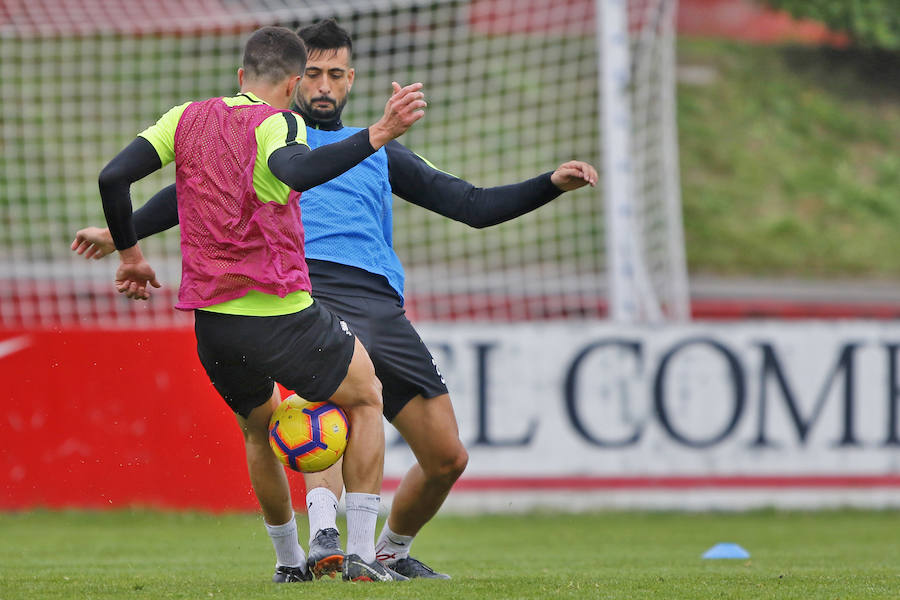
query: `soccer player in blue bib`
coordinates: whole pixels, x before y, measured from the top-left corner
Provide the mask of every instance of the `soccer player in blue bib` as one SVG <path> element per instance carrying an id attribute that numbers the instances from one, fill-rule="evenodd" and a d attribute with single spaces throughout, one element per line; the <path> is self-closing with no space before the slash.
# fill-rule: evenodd
<path id="1" fill-rule="evenodd" d="M 378 559 L 405 577 L 447 578 L 409 555 L 412 539 L 437 512 L 465 467 L 469 456 L 459 438 L 457 423 L 445 382 L 432 356 L 407 318 L 403 306 L 404 270 L 392 246 L 392 194 L 444 216 L 479 228 L 501 223 L 536 209 L 567 191 L 597 182 L 598 174 L 591 165 L 578 161 L 565 162 L 554 171 L 511 185 L 482 189 L 438 169 L 396 141 L 392 141 L 342 175 L 303 193 L 301 200 L 309 271 L 315 299 L 347 322 L 368 351 L 383 386 L 384 415 L 406 440 L 418 461 L 403 478 L 392 503 L 391 511 L 376 544 Z M 307 144 L 314 149 L 344 140 L 361 129 L 342 125 L 341 114 L 356 75 L 351 65 L 352 41 L 348 33 L 331 19 L 303 28 L 298 32 L 308 47 L 309 59 L 296 96 L 296 109 L 307 123 Z M 309 567 L 319 577 L 339 570 L 343 559 L 336 522 L 337 503 L 342 491 L 341 472 L 334 467 L 322 473 L 305 475 L 310 533 Z M 135 213 L 135 227 L 142 238 L 178 224 L 174 185 L 159 192 Z M 104 230 L 89 228 L 79 231 L 71 247 L 82 255 L 98 258 L 111 251 Z"/>

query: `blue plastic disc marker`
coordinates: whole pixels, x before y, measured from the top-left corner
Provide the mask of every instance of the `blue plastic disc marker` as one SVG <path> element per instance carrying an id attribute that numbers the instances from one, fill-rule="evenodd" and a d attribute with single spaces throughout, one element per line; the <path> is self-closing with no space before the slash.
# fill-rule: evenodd
<path id="1" fill-rule="evenodd" d="M 702 559 L 745 559 L 751 556 L 746 550 L 736 543 L 717 543 L 702 555 Z"/>

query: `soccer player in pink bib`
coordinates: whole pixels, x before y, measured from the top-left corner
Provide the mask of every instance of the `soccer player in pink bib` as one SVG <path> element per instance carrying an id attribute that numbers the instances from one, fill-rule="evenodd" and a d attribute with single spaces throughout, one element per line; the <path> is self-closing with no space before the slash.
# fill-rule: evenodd
<path id="1" fill-rule="evenodd" d="M 343 579 L 358 581 L 386 581 L 404 579 L 375 560 L 374 538 L 384 460 L 381 387 L 368 354 L 346 324 L 312 299 L 298 195 L 358 164 L 423 117 L 425 104 L 420 84 L 394 88 L 381 120 L 339 143 L 312 150 L 307 146 L 305 122 L 289 109 L 308 57 L 303 41 L 290 29 L 266 26 L 253 33 L 245 45 L 242 67 L 238 71 L 240 94 L 175 106 L 117 155 L 100 173 L 100 191 L 107 223 L 121 260 L 114 280 L 117 290 L 132 299 L 146 299 L 159 282 L 136 241 L 129 185 L 174 160 L 182 252 L 182 277 L 176 308 L 194 311 L 198 355 L 212 383 L 235 414 L 244 436 L 249 475 L 276 553 L 275 582 L 310 581 L 304 550 L 300 547 L 286 474 L 266 440 L 270 417 L 280 400 L 276 381 L 310 401 L 330 400 L 345 409 L 352 426 L 343 464 L 348 526 L 347 555 L 343 563 Z"/>

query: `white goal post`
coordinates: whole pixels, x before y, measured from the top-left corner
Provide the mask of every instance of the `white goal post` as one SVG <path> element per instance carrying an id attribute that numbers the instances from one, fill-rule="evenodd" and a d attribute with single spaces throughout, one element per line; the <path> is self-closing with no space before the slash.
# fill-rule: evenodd
<path id="1" fill-rule="evenodd" d="M 680 185 L 674 103 L 674 50 L 676 1 L 595 0 L 600 84 L 600 103 L 606 225 L 607 266 L 609 283 L 609 318 L 615 322 L 628 323 L 690 320 L 690 310 L 680 204 Z M 634 126 L 645 122 L 645 127 Z"/>
<path id="2" fill-rule="evenodd" d="M 483 187 L 522 181 L 574 158 L 593 163 L 601 174 L 601 185 L 572 192 L 528 215 L 495 227 L 477 231 L 395 198 L 394 245 L 407 270 L 406 298 L 409 315 L 418 321 L 565 319 L 612 319 L 620 322 L 685 321 L 690 313 L 681 218 L 675 117 L 674 62 L 676 0 L 13 0 L 0 7 L 0 220 L 0 325 L 11 327 L 166 327 L 188 325 L 190 318 L 171 309 L 181 273 L 177 231 L 167 232 L 141 244 L 164 286 L 149 303 L 134 303 L 117 296 L 111 287 L 114 260 L 85 261 L 68 250 L 76 229 L 104 223 L 95 179 L 103 165 L 165 110 L 184 101 L 234 92 L 242 42 L 259 25 L 278 24 L 293 28 L 332 16 L 354 36 L 356 79 L 343 122 L 363 126 L 378 119 L 393 80 L 425 82 L 429 111 L 400 141 L 441 169 Z M 169 167 L 132 187 L 136 207 L 174 179 Z"/>

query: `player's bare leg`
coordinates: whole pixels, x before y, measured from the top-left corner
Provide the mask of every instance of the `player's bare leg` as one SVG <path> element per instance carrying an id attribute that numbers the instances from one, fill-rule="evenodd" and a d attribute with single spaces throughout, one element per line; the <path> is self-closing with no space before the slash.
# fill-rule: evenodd
<path id="1" fill-rule="evenodd" d="M 266 522 L 271 525 L 279 525 L 288 522 L 293 516 L 288 480 L 282 465 L 272 450 L 268 440 L 268 429 L 270 417 L 281 400 L 279 388 L 275 386 L 273 394 L 266 403 L 253 409 L 246 419 L 238 415 L 237 419 L 244 435 L 246 457 L 251 484 L 259 502 Z"/>
<path id="2" fill-rule="evenodd" d="M 401 481 L 394 498 L 389 516 L 378 542 L 378 557 L 390 566 L 397 560 L 408 560 L 409 544 L 422 527 L 437 513 L 456 481 L 464 471 L 468 461 L 468 455 L 459 438 L 457 422 L 448 394 L 429 399 L 417 396 L 404 407 L 392 422 L 410 446 L 417 460 Z M 439 576 L 417 561 L 408 567 L 417 573 L 403 573 L 399 563 L 394 564 L 397 570 L 406 575 L 428 577 Z"/>
<path id="3" fill-rule="evenodd" d="M 453 485 L 465 469 L 469 457 L 459 438 L 457 424 L 448 394 L 426 400 L 420 395 L 408 403 L 392 423 L 401 431 L 421 463 L 413 466 L 403 479 L 393 502 L 388 522 L 392 530 L 402 535 L 413 536 L 437 513 Z M 327 489 L 336 500 L 340 498 L 343 488 L 340 472 L 336 465 L 321 472 L 304 475 L 306 490 Z M 321 525 L 311 523 L 311 531 L 332 527 L 333 513 L 327 512 Z"/>
<path id="4" fill-rule="evenodd" d="M 346 377 L 330 400 L 345 409 L 350 423 L 350 437 L 343 457 L 342 474 L 347 493 L 345 498 L 347 517 L 347 553 L 343 562 L 343 579 L 357 581 L 387 581 L 404 578 L 393 573 L 375 560 L 374 537 L 376 523 L 380 505 L 380 493 L 383 474 L 384 450 L 384 430 L 382 422 L 381 384 L 375 375 L 374 366 L 359 340 L 355 340 L 355 349 Z"/>
<path id="5" fill-rule="evenodd" d="M 268 439 L 268 427 L 271 416 L 281 399 L 278 387 L 274 386 L 273 394 L 266 403 L 253 409 L 246 419 L 238 415 L 237 419 L 244 436 L 246 458 L 251 484 L 262 509 L 266 527 L 276 552 L 277 564 L 273 581 L 280 582 L 304 581 L 308 579 L 305 556 L 299 543 L 288 481 L 282 465 L 270 447 Z"/>
<path id="6" fill-rule="evenodd" d="M 357 493 L 380 494 L 383 473 L 384 451 L 384 430 L 382 422 L 382 409 L 381 384 L 375 375 L 374 367 L 367 353 L 360 342 L 356 339 L 354 353 L 346 376 L 330 400 L 344 409 L 350 422 L 350 435 L 347 447 L 343 457 L 343 480 L 348 493 Z"/>
<path id="7" fill-rule="evenodd" d="M 392 531 L 404 536 L 414 536 L 439 510 L 454 484 L 464 471 L 468 461 L 468 454 L 459 438 L 457 423 L 449 395 L 445 394 L 428 400 L 419 395 L 412 399 L 391 422 L 405 439 L 416 457 L 417 463 L 406 474 L 400 484 L 393 501 L 388 523 Z"/>

